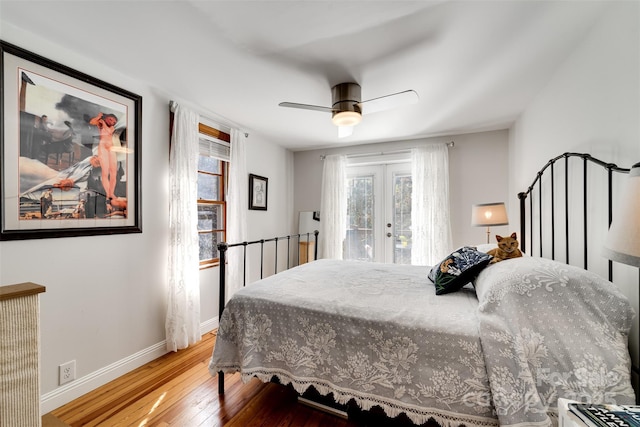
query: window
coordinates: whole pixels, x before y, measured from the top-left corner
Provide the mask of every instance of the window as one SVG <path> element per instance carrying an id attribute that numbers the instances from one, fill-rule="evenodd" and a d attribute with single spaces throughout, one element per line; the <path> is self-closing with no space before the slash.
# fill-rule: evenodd
<path id="1" fill-rule="evenodd" d="M 199 239 L 199 258 L 201 268 L 217 265 L 219 261 L 217 244 L 226 240 L 226 187 L 228 179 L 228 166 L 230 151 L 230 134 L 200 123 L 199 128 L 200 135 L 199 142 L 198 177 L 197 188 L 198 229 Z"/>

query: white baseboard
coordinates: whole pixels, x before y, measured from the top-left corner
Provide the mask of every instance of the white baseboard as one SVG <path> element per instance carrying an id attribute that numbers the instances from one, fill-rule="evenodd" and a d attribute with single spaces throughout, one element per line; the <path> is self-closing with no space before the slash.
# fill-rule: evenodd
<path id="1" fill-rule="evenodd" d="M 219 322 L 218 318 L 213 318 L 201 323 L 200 330 L 202 335 L 203 335 L 213 330 L 218 328 Z"/>
<path id="2" fill-rule="evenodd" d="M 45 414 L 113 380 L 137 368 L 166 354 L 166 341 L 162 341 L 114 363 L 75 380 L 52 391 L 44 394 L 40 398 L 41 414 Z M 203 335 L 218 327 L 218 319 L 214 318 L 201 323 L 200 330 Z"/>

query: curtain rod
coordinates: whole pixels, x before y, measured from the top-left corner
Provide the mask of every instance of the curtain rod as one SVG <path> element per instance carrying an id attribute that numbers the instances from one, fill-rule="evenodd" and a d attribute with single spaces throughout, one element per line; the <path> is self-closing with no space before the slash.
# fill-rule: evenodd
<path id="1" fill-rule="evenodd" d="M 194 110 L 198 114 L 204 119 L 213 123 L 217 126 L 224 127 L 228 128 L 229 132 L 234 127 L 244 134 L 245 138 L 249 136 L 248 132 L 242 130 L 242 126 L 224 117 L 217 114 L 204 111 L 193 105 L 185 102 L 179 102 L 172 100 L 170 100 L 169 104 L 171 112 L 175 112 L 176 107 L 181 104 L 190 109 Z"/>
<path id="2" fill-rule="evenodd" d="M 365 153 L 347 154 L 346 157 L 349 158 L 367 157 L 372 156 L 379 156 L 391 154 L 402 154 L 411 152 L 411 147 L 406 149 L 404 149 L 389 151 L 385 151 Z M 452 148 L 456 145 L 454 141 L 449 141 L 451 142 L 446 143 L 447 147 Z M 326 155 L 320 155 L 320 160 L 325 160 Z"/>

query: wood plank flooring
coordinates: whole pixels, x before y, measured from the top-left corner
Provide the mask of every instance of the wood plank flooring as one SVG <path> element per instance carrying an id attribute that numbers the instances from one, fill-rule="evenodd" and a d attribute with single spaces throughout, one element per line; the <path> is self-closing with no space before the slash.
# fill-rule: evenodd
<path id="1" fill-rule="evenodd" d="M 225 395 L 217 395 L 217 377 L 212 377 L 208 371 L 208 364 L 215 341 L 215 332 L 203 335 L 203 340 L 190 348 L 163 356 L 51 412 L 47 417 L 54 417 L 72 427 L 89 426 L 115 427 L 176 426 L 184 427 L 217 426 L 246 427 L 250 426 L 305 427 L 365 427 L 374 426 L 397 427 L 414 426 L 404 416 L 391 420 L 379 411 L 363 412 L 355 408 L 350 408 L 348 420 L 310 408 L 297 402 L 297 394 L 292 388 L 273 383 L 265 384 L 255 379 L 246 384 L 242 383 L 238 374 L 225 376 Z M 434 422 L 424 426 L 438 426 Z"/>

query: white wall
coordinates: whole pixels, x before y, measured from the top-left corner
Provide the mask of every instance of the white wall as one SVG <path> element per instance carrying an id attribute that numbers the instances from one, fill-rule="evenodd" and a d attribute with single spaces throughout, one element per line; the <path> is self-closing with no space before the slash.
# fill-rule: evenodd
<path id="1" fill-rule="evenodd" d="M 41 296 L 42 378 L 43 412 L 47 412 L 165 353 L 164 338 L 168 220 L 169 99 L 181 99 L 180 94 L 165 94 L 161 88 L 148 87 L 142 75 L 127 76 L 106 65 L 26 32 L 6 22 L 0 21 L 0 39 L 14 44 L 137 94 L 143 96 L 142 113 L 142 234 L 0 242 L 0 286 L 28 281 L 44 285 L 48 290 Z M 269 177 L 269 211 L 249 211 L 249 236 L 254 237 L 269 234 L 289 234 L 292 229 L 292 154 L 274 143 L 249 136 L 248 172 Z M 201 318 L 204 330 L 217 326 L 217 267 L 201 271 Z M 77 381 L 58 387 L 58 365 L 76 359 Z"/>
<path id="2" fill-rule="evenodd" d="M 512 168 L 511 181 L 516 190 L 528 187 L 536 171 L 549 159 L 565 151 L 587 152 L 626 167 L 640 159 L 640 70 L 639 63 L 640 41 L 639 28 L 640 2 L 617 2 L 608 11 L 556 73 L 554 77 L 522 115 L 511 131 L 510 160 L 517 168 Z"/>
<path id="3" fill-rule="evenodd" d="M 247 165 L 247 172 L 268 178 L 268 211 L 249 210 L 247 215 L 248 229 L 248 239 L 253 240 L 278 236 L 280 237 L 298 233 L 294 223 L 293 204 L 293 153 L 274 144 L 269 144 L 264 141 L 257 140 L 250 145 L 252 153 Z M 274 243 L 265 244 L 265 264 L 263 272 L 265 277 L 272 274 L 275 270 Z M 258 261 L 251 262 L 259 258 L 258 245 L 251 249 L 257 256 L 249 258 L 248 284 L 260 278 Z M 286 267 L 286 241 L 278 241 L 278 272 Z"/>
<path id="4" fill-rule="evenodd" d="M 640 160 L 640 2 L 616 2 L 575 49 L 545 88 L 514 125 L 510 135 L 510 193 L 524 190 L 531 184 L 537 171 L 550 159 L 565 152 L 583 152 L 627 168 Z M 589 180 L 589 192 L 603 196 L 592 197 L 589 207 L 589 228 L 592 233 L 589 238 L 589 262 L 598 273 L 606 277 L 607 260 L 600 255 L 602 239 L 606 233 L 607 218 L 601 208 L 605 206 L 605 178 L 596 178 L 595 171 Z M 629 298 L 638 313 L 638 269 L 623 265 L 615 265 L 614 281 Z M 638 317 L 631 333 L 633 359 L 638 365 Z M 581 237 L 574 235 L 570 238 L 572 247 L 582 247 Z M 517 214 L 517 205 L 511 205 L 511 217 Z M 581 216 L 571 218 L 571 222 L 582 222 Z"/>
<path id="5" fill-rule="evenodd" d="M 350 154 L 380 152 L 400 150 L 431 143 L 455 141 L 454 147 L 449 149 L 450 175 L 450 202 L 453 242 L 454 247 L 472 244 L 486 243 L 486 228 L 471 227 L 471 204 L 501 201 L 517 206 L 517 195 L 508 193 L 508 131 L 504 130 L 415 140 L 353 146 L 330 149 L 303 151 L 294 153 L 294 210 L 296 215 L 301 211 L 320 211 L 320 197 L 323 164 L 319 156 L 329 154 Z M 511 226 L 491 228 L 491 235 L 499 234 L 517 230 Z"/>

